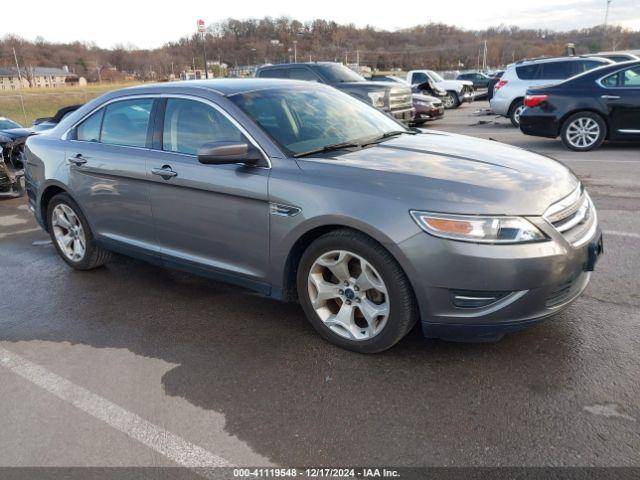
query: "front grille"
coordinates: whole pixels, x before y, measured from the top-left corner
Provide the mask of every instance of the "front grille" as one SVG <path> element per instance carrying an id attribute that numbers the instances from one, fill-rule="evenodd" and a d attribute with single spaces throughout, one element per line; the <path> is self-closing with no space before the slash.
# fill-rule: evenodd
<path id="1" fill-rule="evenodd" d="M 543 216 L 552 225 L 573 245 L 577 246 L 581 245 L 590 239 L 596 226 L 596 213 L 592 203 L 586 191 L 579 185 L 571 194 L 549 207 Z"/>
<path id="2" fill-rule="evenodd" d="M 408 109 L 412 107 L 412 95 L 410 89 L 399 88 L 395 88 L 390 91 L 389 97 L 389 104 L 391 110 L 404 109 Z"/>

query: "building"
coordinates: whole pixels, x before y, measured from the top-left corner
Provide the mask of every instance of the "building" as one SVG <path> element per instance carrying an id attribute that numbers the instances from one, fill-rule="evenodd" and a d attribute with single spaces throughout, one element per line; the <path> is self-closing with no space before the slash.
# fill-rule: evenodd
<path id="1" fill-rule="evenodd" d="M 19 75 L 17 69 L 10 69 L 0 68 L 0 90 L 12 90 L 21 88 L 53 88 L 76 85 L 80 82 L 80 78 L 75 74 L 69 72 L 67 68 L 34 67 L 27 69 L 22 68 Z M 20 76 L 22 80 L 20 84 Z"/>

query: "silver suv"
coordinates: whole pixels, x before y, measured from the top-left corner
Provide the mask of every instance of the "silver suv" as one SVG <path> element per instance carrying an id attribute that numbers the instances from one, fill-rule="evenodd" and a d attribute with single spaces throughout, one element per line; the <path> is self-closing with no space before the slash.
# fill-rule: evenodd
<path id="1" fill-rule="evenodd" d="M 299 301 L 310 322 L 325 339 L 357 352 L 378 352 L 394 345 L 419 321 L 426 337 L 492 340 L 560 311 L 585 290 L 602 245 L 595 209 L 584 188 L 568 169 L 554 160 L 495 142 L 449 134 L 408 129 L 384 113 L 347 94 L 319 83 L 281 80 L 249 79 L 182 82 L 144 86 L 116 91 L 89 102 L 45 134 L 27 140 L 27 177 L 29 204 L 63 260 L 78 271 L 102 266 L 114 252 L 247 287 L 275 299 Z"/>
<path id="2" fill-rule="evenodd" d="M 525 107 L 523 101 L 528 88 L 555 84 L 591 69 L 615 62 L 605 58 L 585 57 L 559 57 L 557 58 L 544 58 L 517 62 L 508 66 L 501 78 L 494 88 L 494 94 L 490 101 L 491 110 L 495 113 L 510 118 L 513 125 L 518 128 L 520 116 Z"/>

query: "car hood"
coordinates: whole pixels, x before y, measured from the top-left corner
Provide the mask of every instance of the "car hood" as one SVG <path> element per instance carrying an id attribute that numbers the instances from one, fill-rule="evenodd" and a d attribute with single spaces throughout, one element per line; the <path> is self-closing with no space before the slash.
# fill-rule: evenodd
<path id="1" fill-rule="evenodd" d="M 0 134 L 8 137 L 14 140 L 21 138 L 25 138 L 35 133 L 34 130 L 27 128 L 16 128 L 10 129 L 0 130 Z"/>
<path id="2" fill-rule="evenodd" d="M 359 150 L 326 158 L 311 158 L 299 159 L 301 168 L 320 181 L 338 178 L 347 188 L 411 205 L 410 208 L 441 212 L 468 214 L 542 215 L 549 205 L 570 194 L 580 183 L 571 171 L 553 159 L 497 142 L 459 135 L 431 131 L 415 135 L 405 135 Z"/>

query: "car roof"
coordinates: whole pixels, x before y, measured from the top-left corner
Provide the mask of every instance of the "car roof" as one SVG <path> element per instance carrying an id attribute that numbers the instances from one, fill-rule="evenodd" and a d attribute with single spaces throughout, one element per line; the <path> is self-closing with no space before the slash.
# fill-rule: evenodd
<path id="1" fill-rule="evenodd" d="M 314 82 L 308 82 L 296 80 L 251 77 L 249 78 L 233 78 L 202 80 L 193 80 L 146 84 L 127 88 L 117 91 L 120 92 L 153 93 L 174 92 L 176 88 L 187 90 L 207 90 L 225 96 L 229 96 L 245 92 L 277 88 L 283 88 L 297 86 L 303 86 L 319 88 Z"/>
<path id="2" fill-rule="evenodd" d="M 529 65 L 539 63 L 545 63 L 561 61 L 575 61 L 588 59 L 591 60 L 598 61 L 604 64 L 615 63 L 605 58 L 599 57 L 594 57 L 587 55 L 580 55 L 578 56 L 570 56 L 548 57 L 542 57 L 530 59 L 524 59 L 514 63 L 508 66 L 516 66 Z"/>
<path id="3" fill-rule="evenodd" d="M 300 62 L 286 63 L 278 64 L 264 65 L 258 68 L 258 71 L 262 70 L 282 68 L 286 68 L 306 66 L 329 65 L 342 65 L 341 63 L 337 62 L 321 61 L 316 62 Z"/>

